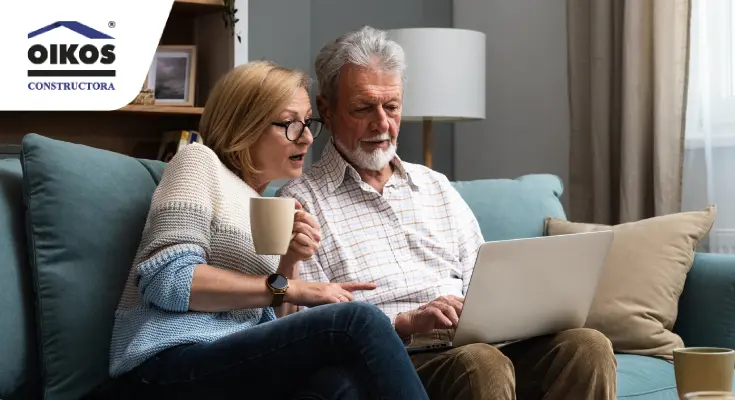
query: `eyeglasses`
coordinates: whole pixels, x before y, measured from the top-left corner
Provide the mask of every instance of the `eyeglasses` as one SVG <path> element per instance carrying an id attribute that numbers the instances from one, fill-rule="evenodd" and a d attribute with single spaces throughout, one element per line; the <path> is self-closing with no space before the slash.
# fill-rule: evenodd
<path id="1" fill-rule="evenodd" d="M 279 122 L 272 122 L 273 125 L 285 128 L 285 135 L 289 141 L 297 141 L 303 134 L 306 127 L 308 127 L 314 140 L 319 136 L 323 127 L 323 120 L 316 118 L 310 118 L 312 119 L 307 119 L 303 122 L 299 121 Z"/>

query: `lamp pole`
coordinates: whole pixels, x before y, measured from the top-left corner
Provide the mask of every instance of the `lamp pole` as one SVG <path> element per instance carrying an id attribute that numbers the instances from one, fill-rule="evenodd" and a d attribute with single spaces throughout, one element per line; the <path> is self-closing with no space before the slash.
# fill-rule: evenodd
<path id="1" fill-rule="evenodd" d="M 423 141 L 424 163 L 425 166 L 430 169 L 432 168 L 432 151 L 433 147 L 432 136 L 432 128 L 433 123 L 431 117 L 424 117 L 422 122 L 423 134 Z"/>

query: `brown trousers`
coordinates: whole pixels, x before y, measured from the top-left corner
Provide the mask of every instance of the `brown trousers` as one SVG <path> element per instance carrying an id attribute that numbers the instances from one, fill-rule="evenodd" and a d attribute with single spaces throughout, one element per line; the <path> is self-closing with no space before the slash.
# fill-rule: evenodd
<path id="1" fill-rule="evenodd" d="M 509 400 L 513 399 L 530 400 L 540 399 L 549 400 L 563 399 L 578 400 L 615 400 L 617 395 L 616 376 L 617 363 L 609 340 L 598 331 L 587 329 L 575 329 L 552 335 L 534 338 L 497 347 L 486 344 L 474 344 L 443 351 L 421 353 L 410 356 L 431 400 Z M 446 331 L 436 331 L 429 334 L 415 336 L 411 346 L 417 346 L 438 340 L 447 340 L 451 334 Z"/>

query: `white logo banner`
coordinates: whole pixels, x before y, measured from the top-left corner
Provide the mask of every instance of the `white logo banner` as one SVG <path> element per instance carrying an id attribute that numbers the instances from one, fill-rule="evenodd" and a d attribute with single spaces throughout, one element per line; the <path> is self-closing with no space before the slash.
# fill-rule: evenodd
<path id="1" fill-rule="evenodd" d="M 0 18 L 0 50 L 3 58 L 0 64 L 0 110 L 36 111 L 41 110 L 79 110 L 102 111 L 118 109 L 128 104 L 139 93 L 148 72 L 174 0 L 35 0 L 3 2 Z"/>

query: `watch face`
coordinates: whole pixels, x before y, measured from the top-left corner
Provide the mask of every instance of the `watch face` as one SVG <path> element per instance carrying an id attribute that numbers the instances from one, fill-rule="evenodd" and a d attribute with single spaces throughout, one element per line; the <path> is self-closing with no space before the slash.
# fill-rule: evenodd
<path id="1" fill-rule="evenodd" d="M 287 288 L 287 284 L 288 282 L 286 278 L 281 275 L 277 274 L 273 274 L 268 277 L 268 284 L 273 288 L 277 290 L 283 290 Z"/>

